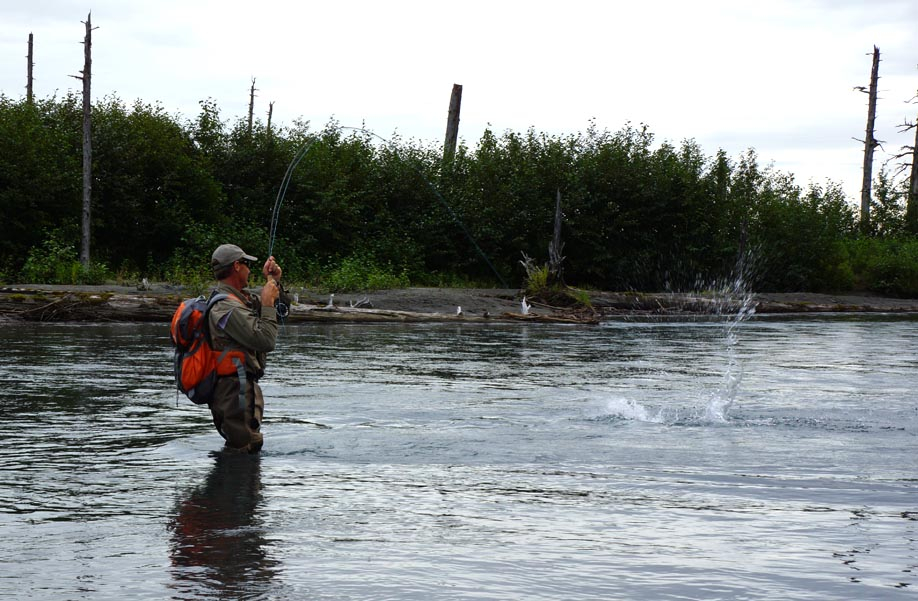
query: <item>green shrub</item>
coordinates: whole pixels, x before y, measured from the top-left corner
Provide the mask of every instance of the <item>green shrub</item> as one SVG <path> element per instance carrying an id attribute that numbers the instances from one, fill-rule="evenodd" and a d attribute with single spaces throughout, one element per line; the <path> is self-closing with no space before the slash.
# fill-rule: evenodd
<path id="1" fill-rule="evenodd" d="M 24 282 L 33 283 L 66 283 L 71 281 L 74 265 L 79 266 L 77 253 L 73 245 L 67 243 L 48 233 L 41 245 L 30 249 L 21 272 L 21 277 Z"/>
<path id="2" fill-rule="evenodd" d="M 398 271 L 389 263 L 384 265 L 377 263 L 371 255 L 358 253 L 345 258 L 322 279 L 323 286 L 332 292 L 342 292 L 365 291 L 406 287 L 410 285 L 406 270 L 402 269 Z"/>
<path id="3" fill-rule="evenodd" d="M 918 239 L 910 238 L 859 238 L 850 242 L 849 251 L 852 256 L 852 265 L 855 280 L 859 288 L 872 292 L 888 296 L 914 298 L 918 297 Z"/>
<path id="4" fill-rule="evenodd" d="M 58 230 L 46 234 L 45 240 L 38 246 L 31 248 L 19 276 L 24 282 L 40 284 L 91 285 L 100 284 L 112 278 L 112 271 L 102 262 L 92 262 L 85 268 L 80 262 L 74 245 L 67 243 Z"/>
<path id="5" fill-rule="evenodd" d="M 586 290 L 570 288 L 567 291 L 569 296 L 571 297 L 577 306 L 581 306 L 587 308 L 592 309 L 593 307 L 590 295 Z"/>
<path id="6" fill-rule="evenodd" d="M 99 262 L 90 262 L 89 268 L 85 268 L 77 262 L 77 269 L 72 273 L 73 277 L 72 281 L 67 283 L 87 285 L 99 285 L 104 283 L 113 279 L 114 275 L 112 271 L 106 264 Z"/>
<path id="7" fill-rule="evenodd" d="M 528 294 L 534 296 L 544 292 L 549 288 L 549 268 L 547 264 L 539 267 L 534 267 L 527 272 L 527 276 L 524 288 Z"/>

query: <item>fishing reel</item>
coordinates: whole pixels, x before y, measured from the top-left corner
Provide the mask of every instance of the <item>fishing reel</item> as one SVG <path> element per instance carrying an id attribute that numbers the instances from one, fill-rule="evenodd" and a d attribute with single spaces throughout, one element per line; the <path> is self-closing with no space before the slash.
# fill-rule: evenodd
<path id="1" fill-rule="evenodd" d="M 282 302 L 278 299 L 275 303 L 275 307 L 277 315 L 282 319 L 286 318 L 289 314 L 289 308 L 286 303 Z"/>
<path id="2" fill-rule="evenodd" d="M 274 306 L 278 317 L 282 319 L 286 318 L 289 314 L 289 308 L 288 304 L 281 300 L 281 299 L 285 292 L 280 282 L 272 277 L 269 281 L 275 285 L 279 291 L 279 295 L 275 301 Z M 272 276 L 276 274 L 273 270 L 267 275 Z"/>

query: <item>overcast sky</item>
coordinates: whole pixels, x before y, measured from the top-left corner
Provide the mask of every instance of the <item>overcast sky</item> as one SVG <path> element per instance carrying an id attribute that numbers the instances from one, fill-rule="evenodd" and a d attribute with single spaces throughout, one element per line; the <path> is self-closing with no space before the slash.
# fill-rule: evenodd
<path id="1" fill-rule="evenodd" d="M 114 94 L 126 101 L 160 102 L 168 112 L 190 119 L 198 114 L 200 100 L 213 98 L 227 121 L 246 116 L 251 78 L 256 77 L 256 115 L 265 121 L 269 102 L 274 101 L 274 124 L 286 124 L 303 117 L 317 130 L 333 118 L 345 126 L 363 126 L 386 138 L 394 134 L 441 144 L 452 85 L 463 84 L 460 136 L 473 149 L 484 130 L 571 134 L 585 131 L 592 119 L 598 127 L 616 131 L 627 123 L 648 125 L 658 141 L 696 140 L 709 157 L 722 147 L 733 159 L 749 147 L 756 149 L 761 163 L 795 175 L 797 183 L 839 181 L 852 201 L 859 196 L 863 148 L 867 95 L 852 90 L 869 82 L 872 46 L 881 48 L 880 95 L 876 132 L 886 151 L 877 153 L 875 167 L 915 139 L 896 126 L 918 118 L 918 104 L 906 104 L 918 91 L 918 0 L 716 0 L 566 1 L 466 0 L 459 2 L 387 0 L 368 1 L 104 0 L 2 0 L 0 10 L 0 92 L 17 100 L 25 95 L 27 38 L 34 33 L 35 92 L 40 98 L 80 89 L 80 81 L 69 77 L 83 69 L 82 42 L 87 12 L 93 11 L 93 100 Z"/>

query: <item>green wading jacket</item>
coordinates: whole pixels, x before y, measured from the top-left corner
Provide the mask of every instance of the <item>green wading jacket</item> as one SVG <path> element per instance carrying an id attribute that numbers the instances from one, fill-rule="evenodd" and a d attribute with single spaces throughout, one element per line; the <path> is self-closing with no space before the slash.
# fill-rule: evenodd
<path id="1" fill-rule="evenodd" d="M 226 293 L 230 297 L 218 302 L 211 309 L 209 317 L 209 325 L 213 348 L 220 351 L 230 348 L 243 350 L 246 357 L 246 372 L 253 375 L 256 380 L 264 374 L 267 353 L 274 349 L 278 331 L 278 324 L 276 310 L 274 306 L 261 306 L 259 297 L 247 291 L 240 291 L 224 283 L 218 283 L 216 294 Z"/>

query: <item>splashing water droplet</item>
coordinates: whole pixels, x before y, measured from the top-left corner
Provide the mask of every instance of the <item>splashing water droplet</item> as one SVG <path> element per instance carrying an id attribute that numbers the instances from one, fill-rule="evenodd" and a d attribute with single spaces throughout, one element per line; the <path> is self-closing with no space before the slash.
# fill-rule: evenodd
<path id="1" fill-rule="evenodd" d="M 642 422 L 657 423 L 664 423 L 664 418 L 661 411 L 652 412 L 642 405 L 631 399 L 625 399 L 620 398 L 607 401 L 606 411 L 611 415 L 618 416 L 624 419 Z"/>
<path id="2" fill-rule="evenodd" d="M 727 421 L 730 410 L 735 402 L 743 374 L 742 365 L 737 356 L 737 345 L 738 341 L 737 330 L 742 322 L 746 321 L 755 314 L 755 302 L 752 293 L 747 290 L 742 277 L 738 275 L 730 285 L 722 287 L 719 294 L 715 299 L 714 307 L 717 315 L 726 317 L 724 328 L 724 340 L 726 352 L 726 366 L 721 384 L 708 401 L 703 414 L 703 419 L 708 422 L 723 423 Z"/>

